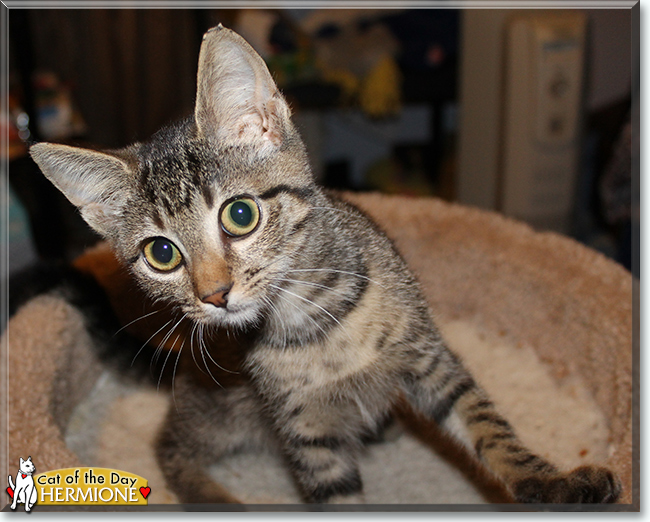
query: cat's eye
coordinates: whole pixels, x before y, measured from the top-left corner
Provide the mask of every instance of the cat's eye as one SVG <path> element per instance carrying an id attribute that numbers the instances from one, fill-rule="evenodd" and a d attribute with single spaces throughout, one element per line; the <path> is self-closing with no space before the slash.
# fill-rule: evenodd
<path id="1" fill-rule="evenodd" d="M 149 265 L 156 270 L 167 272 L 173 270 L 179 266 L 182 260 L 182 255 L 176 246 L 170 241 L 164 238 L 156 238 L 146 244 L 143 250 L 145 258 Z"/>
<path id="2" fill-rule="evenodd" d="M 229 235 L 233 237 L 238 237 L 246 235 L 252 232 L 257 227 L 260 217 L 260 211 L 256 201 L 248 197 L 241 197 L 228 202 L 223 207 L 220 214 L 221 225 L 224 231 Z"/>

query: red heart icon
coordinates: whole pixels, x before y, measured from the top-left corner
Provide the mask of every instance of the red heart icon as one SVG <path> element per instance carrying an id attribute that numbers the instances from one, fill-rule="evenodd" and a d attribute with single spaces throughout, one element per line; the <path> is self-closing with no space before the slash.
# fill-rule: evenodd
<path id="1" fill-rule="evenodd" d="M 7 487 L 6 490 L 8 494 L 9 494 L 12 499 L 14 498 L 14 491 L 11 487 Z"/>
<path id="2" fill-rule="evenodd" d="M 150 487 L 140 487 L 139 490 L 143 497 L 146 499 L 150 493 L 151 489 Z"/>

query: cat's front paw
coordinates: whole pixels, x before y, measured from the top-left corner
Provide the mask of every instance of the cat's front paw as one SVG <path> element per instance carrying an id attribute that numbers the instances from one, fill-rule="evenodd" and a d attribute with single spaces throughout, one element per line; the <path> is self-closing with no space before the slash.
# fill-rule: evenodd
<path id="1" fill-rule="evenodd" d="M 529 477 L 521 480 L 515 484 L 514 491 L 515 498 L 518 502 L 533 503 L 613 503 L 617 501 L 622 490 L 622 485 L 617 475 L 605 468 L 592 466 L 582 466 L 567 474 L 553 477 Z"/>

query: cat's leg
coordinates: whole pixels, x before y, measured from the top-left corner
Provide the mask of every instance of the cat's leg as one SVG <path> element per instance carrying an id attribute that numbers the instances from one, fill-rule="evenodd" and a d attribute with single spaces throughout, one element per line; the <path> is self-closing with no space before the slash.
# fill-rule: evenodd
<path id="1" fill-rule="evenodd" d="M 359 451 L 362 445 L 361 436 L 360 416 L 356 405 L 351 402 L 341 401 L 322 402 L 316 401 L 306 401 L 302 404 L 290 406 L 288 401 L 283 405 L 275 404 L 276 417 L 275 422 L 284 453 L 293 475 L 305 500 L 312 503 L 336 503 L 355 504 L 364 503 L 363 488 L 357 460 Z"/>
<path id="2" fill-rule="evenodd" d="M 583 466 L 565 474 L 547 461 L 533 453 L 520 442 L 510 424 L 497 410 L 486 394 L 477 384 L 456 356 L 445 347 L 440 340 L 427 349 L 423 349 L 415 359 L 411 368 L 404 376 L 404 388 L 412 405 L 434 421 L 458 440 L 492 473 L 504 483 L 518 502 L 552 503 L 611 503 L 616 501 L 621 491 L 621 484 L 617 476 L 605 467 Z"/>
<path id="3" fill-rule="evenodd" d="M 292 472 L 306 501 L 313 503 L 358 504 L 364 503 L 363 486 L 357 462 L 358 445 L 356 441 L 334 436 L 325 435 L 318 437 L 305 437 L 295 434 L 295 436 L 285 441 L 284 449 Z"/>
<path id="4" fill-rule="evenodd" d="M 213 480 L 206 469 L 228 453 L 244 447 L 267 443 L 269 431 L 264 432 L 261 414 L 254 395 L 249 388 L 242 386 L 225 390 L 196 387 L 180 379 L 176 385 L 175 397 L 156 443 L 157 459 L 169 487 L 178 497 L 181 502 L 186 504 L 205 503 L 239 503 L 238 499 Z"/>

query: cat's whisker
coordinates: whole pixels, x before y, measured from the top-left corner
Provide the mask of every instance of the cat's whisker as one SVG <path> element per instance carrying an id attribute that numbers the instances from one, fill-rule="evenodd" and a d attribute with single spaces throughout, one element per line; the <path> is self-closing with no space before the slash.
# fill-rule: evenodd
<path id="1" fill-rule="evenodd" d="M 205 325 L 204 323 L 200 323 L 199 326 L 197 333 L 197 342 L 199 350 L 199 352 L 203 361 L 204 368 L 206 369 L 206 375 L 207 373 L 207 367 L 205 359 L 205 357 L 203 354 L 203 346 L 204 342 L 203 341 Z"/>
<path id="2" fill-rule="evenodd" d="M 159 358 L 165 343 L 173 331 L 174 327 L 173 325 L 169 331 L 158 344 L 151 359 L 150 364 L 150 369 L 153 376 L 153 368 L 155 364 L 157 364 Z"/>
<path id="3" fill-rule="evenodd" d="M 142 351 L 156 335 L 170 324 L 173 320 L 173 319 L 168 320 L 164 325 L 151 335 L 149 339 L 143 344 L 135 355 L 131 363 L 132 367 L 135 361 L 135 360 Z"/>
<path id="4" fill-rule="evenodd" d="M 267 296 L 263 296 L 263 301 L 268 305 L 271 310 L 275 315 L 276 319 L 280 322 L 282 328 L 283 340 L 283 344 L 282 342 L 283 350 L 287 345 L 287 329 L 282 319 L 282 315 L 275 304 Z M 277 295 L 284 300 L 283 296 Z M 294 305 L 289 301 L 285 301 L 288 303 Z"/>
<path id="5" fill-rule="evenodd" d="M 153 357 L 150 366 L 153 373 L 153 365 L 156 365 L 161 355 L 164 350 L 165 345 L 178 326 L 179 326 L 187 314 L 184 314 L 174 325 L 159 344 Z M 167 358 L 164 362 L 166 363 Z M 163 368 L 164 370 L 164 363 Z"/>
<path id="6" fill-rule="evenodd" d="M 151 358 L 149 368 L 151 377 L 155 379 L 155 367 L 157 363 L 157 361 L 162 350 L 160 345 L 158 345 Z"/>
<path id="7" fill-rule="evenodd" d="M 265 275 L 270 275 L 266 272 L 274 265 L 282 261 L 289 259 L 293 262 L 300 261 L 300 260 L 309 259 L 306 253 L 302 251 L 294 251 L 277 256 L 273 261 L 261 268 L 260 272 L 257 275 L 256 281 Z M 293 270 L 294 269 L 286 269 L 275 273 L 275 274 L 282 273 Z M 250 281 L 249 284 L 253 284 Z"/>
<path id="8" fill-rule="evenodd" d="M 288 278 L 277 278 L 276 281 L 281 281 L 294 283 L 300 285 L 304 285 L 324 289 L 331 292 L 344 298 L 350 297 L 328 286 L 317 283 Z"/>
<path id="9" fill-rule="evenodd" d="M 290 259 L 292 263 L 304 259 L 305 253 L 300 251 L 283 254 L 277 257 L 271 262 L 259 270 L 254 279 L 246 282 L 249 287 L 253 287 L 258 283 L 260 279 L 277 280 L 277 275 L 282 276 L 286 274 L 286 272 L 290 272 L 295 269 L 286 268 L 278 270 L 274 272 L 269 272 L 272 266 L 282 261 Z"/>
<path id="10" fill-rule="evenodd" d="M 223 389 L 224 387 L 218 381 L 215 377 L 210 370 L 205 357 L 205 352 L 207 351 L 207 347 L 205 345 L 203 337 L 203 329 L 201 329 L 200 346 L 200 352 L 206 369 L 212 380 L 219 386 Z"/>
<path id="11" fill-rule="evenodd" d="M 288 328 L 282 318 L 282 314 L 277 307 L 273 306 L 273 308 L 275 311 L 276 318 L 280 323 L 282 334 L 282 344 L 284 350 L 287 345 Z M 314 324 L 318 328 L 323 331 L 322 327 L 312 318 L 306 314 L 303 310 L 294 303 L 290 301 L 279 293 L 278 298 L 297 309 L 299 312 L 309 318 Z"/>
<path id="12" fill-rule="evenodd" d="M 157 386 L 157 391 L 159 391 L 160 386 L 161 382 L 167 362 L 169 358 L 174 351 L 176 344 L 182 336 L 182 333 L 176 332 L 176 337 L 172 345 L 168 350 L 168 353 L 163 363 L 160 373 Z M 173 332 L 179 324 L 184 320 L 188 313 L 185 313 L 177 323 L 172 330 Z M 184 339 L 182 343 L 184 345 Z M 173 379 L 172 381 L 172 387 L 173 385 Z M 180 355 L 180 348 L 179 353 Z"/>
<path id="13" fill-rule="evenodd" d="M 123 326 L 114 333 L 112 337 L 114 337 L 127 328 L 137 322 L 153 315 L 162 311 L 162 309 L 158 309 L 151 312 L 133 320 Z"/>
<path id="14" fill-rule="evenodd" d="M 162 351 L 161 345 L 158 345 L 151 358 L 149 368 L 150 366 L 150 374 L 152 378 L 155 378 L 155 367 Z"/>
<path id="15" fill-rule="evenodd" d="M 209 350 L 205 344 L 204 342 L 204 344 L 207 355 L 211 362 L 221 370 L 228 373 L 234 374 L 238 374 L 241 372 L 229 370 L 221 366 L 212 356 Z"/>
<path id="16" fill-rule="evenodd" d="M 180 334 L 177 334 L 175 339 L 172 345 L 167 351 L 167 355 L 164 360 L 162 367 L 160 371 L 158 380 L 157 385 L 157 391 L 159 391 L 161 383 L 165 368 L 170 356 L 174 352 L 174 348 L 180 337 Z"/>
<path id="17" fill-rule="evenodd" d="M 254 279 L 245 282 L 250 287 L 251 287 L 257 284 L 259 280 L 265 277 L 269 277 L 268 271 L 272 266 L 279 262 L 291 257 L 293 254 L 284 254 L 279 256 L 267 265 L 263 267 L 261 267 L 259 271 L 256 275 Z M 296 260 L 293 257 L 292 260 Z M 285 271 L 281 271 L 282 274 Z"/>
<path id="18" fill-rule="evenodd" d="M 205 324 L 200 322 L 197 332 L 197 343 L 200 355 L 203 362 L 203 366 L 205 369 L 204 373 L 207 375 L 209 374 L 204 354 L 203 355 L 204 345 L 204 340 L 203 340 L 205 333 Z"/>
<path id="19" fill-rule="evenodd" d="M 320 309 L 324 312 L 335 321 L 338 325 L 342 327 L 342 325 L 338 319 L 332 314 L 328 310 L 309 299 L 299 295 L 295 293 L 285 289 L 277 285 L 269 284 L 270 286 L 300 299 Z"/>
<path id="20" fill-rule="evenodd" d="M 383 288 L 386 289 L 386 287 L 377 281 L 358 273 L 340 270 L 336 269 L 324 268 L 313 268 L 309 269 L 290 269 L 286 272 L 323 272 L 338 273 L 345 274 L 353 276 L 366 280 Z"/>
<path id="21" fill-rule="evenodd" d="M 177 357 L 174 366 L 172 374 L 171 386 L 172 390 L 172 399 L 177 412 L 178 412 L 178 408 L 176 403 L 175 394 L 175 377 L 181 354 L 186 342 L 187 338 L 185 336 L 179 349 Z"/>
<path id="22" fill-rule="evenodd" d="M 205 339 L 205 334 L 206 336 L 205 329 L 205 325 L 201 330 L 201 335 L 199 340 L 200 344 L 201 352 L 204 358 L 204 363 L 206 362 L 203 353 L 204 350 L 208 351 L 207 350 L 207 345 Z M 206 364 L 206 368 L 207 370 L 207 366 Z"/>
<path id="23" fill-rule="evenodd" d="M 325 335 L 327 335 L 327 333 L 317 321 L 309 315 L 301 308 L 297 305 L 284 296 L 280 294 L 277 296 L 285 302 L 291 305 L 299 311 L 306 317 Z M 281 320 L 284 336 L 284 345 L 286 346 L 287 341 L 286 336 L 286 332 L 287 328 Z M 278 318 L 280 318 L 282 314 L 278 313 Z"/>
<path id="24" fill-rule="evenodd" d="M 192 358 L 197 368 L 203 373 L 207 375 L 207 374 L 199 365 L 194 352 L 194 336 L 197 332 L 197 329 L 199 325 L 200 324 L 195 322 L 192 329 L 190 337 L 190 350 Z"/>
<path id="25" fill-rule="evenodd" d="M 321 306 L 310 300 L 299 295 L 282 288 L 276 287 L 301 299 L 321 309 L 335 321 L 341 328 L 341 330 L 349 340 L 353 342 L 352 336 L 350 334 L 343 326 L 340 321 L 327 310 Z M 305 314 L 327 337 L 328 333 L 325 331 L 316 320 L 309 315 Z M 291 304 L 292 304 L 298 308 L 295 304 L 288 300 L 285 300 Z"/>
<path id="26" fill-rule="evenodd" d="M 157 364 L 159 358 L 163 348 L 166 343 L 173 333 L 176 328 L 180 323 L 182 318 L 174 324 L 163 338 L 159 343 L 154 354 L 152 358 L 153 363 Z"/>

